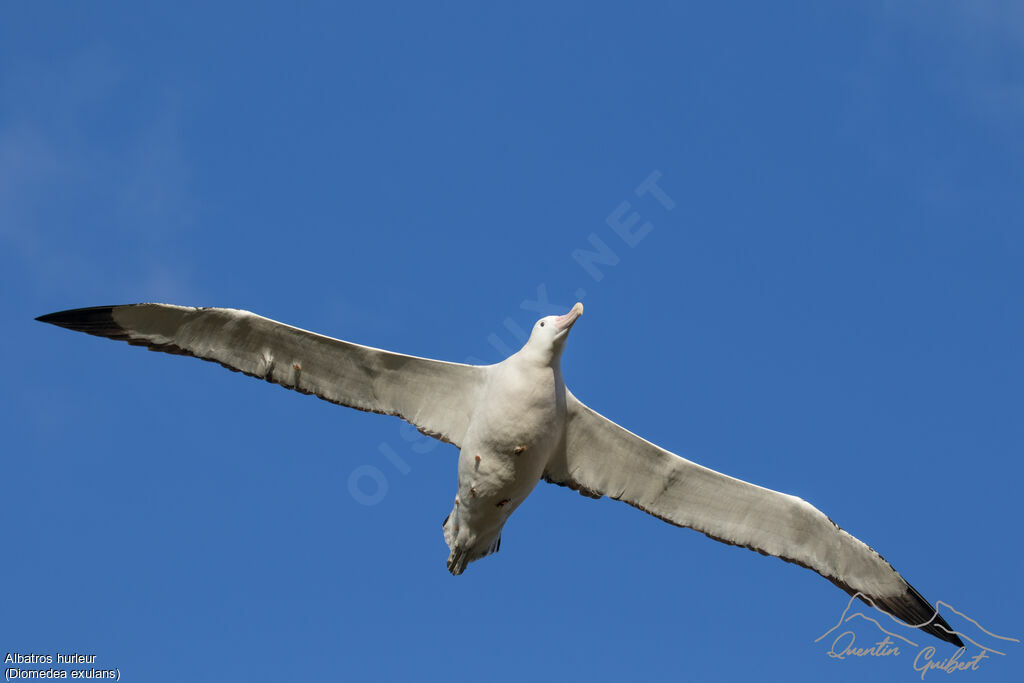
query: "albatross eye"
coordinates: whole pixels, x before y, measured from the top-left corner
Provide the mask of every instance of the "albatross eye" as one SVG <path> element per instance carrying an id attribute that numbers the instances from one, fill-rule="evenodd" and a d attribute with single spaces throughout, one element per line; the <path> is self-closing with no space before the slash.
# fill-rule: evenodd
<path id="1" fill-rule="evenodd" d="M 544 327 L 545 323 L 544 321 L 541 321 L 540 324 L 541 327 Z"/>

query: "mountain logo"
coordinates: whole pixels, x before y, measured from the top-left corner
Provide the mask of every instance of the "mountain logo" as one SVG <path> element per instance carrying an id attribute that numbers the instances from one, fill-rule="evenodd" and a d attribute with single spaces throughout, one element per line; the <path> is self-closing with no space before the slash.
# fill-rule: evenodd
<path id="1" fill-rule="evenodd" d="M 1020 639 L 998 634 L 984 627 L 977 621 L 943 601 L 936 601 L 936 611 L 932 618 L 922 624 L 908 624 L 878 609 L 870 598 L 858 592 L 851 597 L 837 622 L 813 641 L 826 647 L 826 655 L 833 660 L 872 658 L 899 658 L 910 661 L 923 680 L 928 672 L 941 671 L 948 674 L 979 671 L 989 659 L 1006 657 L 1014 646 L 1020 644 Z M 944 615 L 947 622 L 964 624 L 956 630 L 942 629 L 960 637 L 966 645 L 949 654 L 937 652 L 936 647 L 925 642 L 929 637 L 916 629 L 930 624 L 943 608 L 950 614 Z M 857 598 L 868 604 L 870 609 L 857 610 L 853 604 Z M 959 621 L 952 619 L 952 615 L 959 617 Z"/>

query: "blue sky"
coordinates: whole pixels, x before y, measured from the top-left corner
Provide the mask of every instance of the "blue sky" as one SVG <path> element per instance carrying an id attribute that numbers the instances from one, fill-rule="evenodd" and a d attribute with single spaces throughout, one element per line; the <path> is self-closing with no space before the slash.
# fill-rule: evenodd
<path id="1" fill-rule="evenodd" d="M 0 651 L 92 653 L 128 681 L 525 679 L 920 680 L 911 656 L 836 662 L 815 639 L 841 616 L 847 596 L 812 572 L 671 527 L 626 506 L 542 484 L 508 523 L 500 553 L 451 578 L 440 527 L 454 493 L 456 450 L 412 434 L 397 420 L 343 409 L 188 359 L 155 354 L 35 323 L 36 315 L 79 306 L 146 301 L 236 307 L 352 341 L 445 360 L 496 362 L 534 320 L 540 300 L 565 311 L 579 297 L 587 307 L 567 346 L 563 370 L 575 395 L 622 425 L 685 457 L 738 477 L 803 497 L 880 552 L 931 601 L 944 600 L 994 632 L 1022 638 L 1020 520 L 1024 218 L 1024 13 L 1008 2 L 869 4 L 527 4 L 490 10 L 470 3 L 340 4 L 9 5 L 0 11 L 0 278 L 5 296 L 2 513 L 5 523 Z M 957 677 L 981 681 L 1020 676 L 1020 644 Z M 378 468 L 388 484 L 377 505 L 360 505 L 348 487 L 358 467 Z M 594 271 L 574 259 L 597 239 L 615 255 Z M 608 224 L 635 215 L 644 237 L 631 247 Z M 636 191 L 653 173 L 666 197 Z"/>

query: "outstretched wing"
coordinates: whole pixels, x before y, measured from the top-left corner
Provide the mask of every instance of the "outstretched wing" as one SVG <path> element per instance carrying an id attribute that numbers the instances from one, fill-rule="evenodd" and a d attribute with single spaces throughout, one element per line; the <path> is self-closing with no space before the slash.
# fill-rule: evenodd
<path id="1" fill-rule="evenodd" d="M 168 353 L 193 356 L 256 377 L 351 408 L 401 417 L 428 435 L 459 446 L 465 434 L 472 409 L 486 371 L 484 367 L 439 361 L 389 352 L 320 335 L 274 321 L 246 311 L 232 309 L 185 307 L 165 304 L 149 303 L 77 309 L 40 316 L 39 321 Z"/>
<path id="2" fill-rule="evenodd" d="M 747 483 L 685 460 L 639 437 L 592 410 L 569 394 L 567 404 L 568 417 L 565 452 L 550 463 L 544 477 L 550 482 L 570 487 L 594 498 L 604 495 L 627 503 L 672 524 L 697 530 L 715 540 L 755 550 L 813 570 L 851 594 L 861 594 L 882 610 L 941 639 L 962 646 L 961 641 L 923 597 L 898 574 L 878 553 L 840 528 L 816 508 L 800 498 Z"/>

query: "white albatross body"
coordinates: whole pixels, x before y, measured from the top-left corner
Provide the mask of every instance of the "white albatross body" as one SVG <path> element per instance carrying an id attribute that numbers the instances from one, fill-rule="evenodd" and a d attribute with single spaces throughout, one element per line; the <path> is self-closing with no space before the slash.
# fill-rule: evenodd
<path id="1" fill-rule="evenodd" d="M 40 321 L 173 354 L 193 356 L 348 407 L 398 416 L 415 425 L 421 432 L 459 447 L 458 490 L 442 531 L 450 550 L 447 565 L 452 574 L 462 574 L 467 564 L 498 550 L 502 530 L 511 513 L 525 500 L 541 479 L 569 487 L 589 497 L 607 496 L 625 502 L 674 525 L 695 529 L 719 541 L 748 548 L 812 569 L 851 594 L 912 626 L 960 647 L 963 643 L 931 605 L 876 552 L 838 527 L 828 517 L 802 499 L 753 485 L 692 463 L 633 434 L 582 404 L 565 386 L 559 362 L 568 334 L 584 309 L 578 303 L 566 315 L 538 320 L 523 348 L 499 364 L 486 366 L 451 363 L 394 353 L 320 335 L 235 309 L 186 307 L 163 304 L 136 304 L 78 309 L 41 316 Z"/>
<path id="2" fill-rule="evenodd" d="M 499 549 L 501 529 L 511 514 L 535 488 L 551 459 L 563 445 L 566 423 L 566 389 L 560 366 L 561 351 L 569 331 L 584 309 L 578 302 L 568 314 L 558 317 L 550 316 L 537 322 L 526 345 L 504 361 L 490 368 L 480 399 L 474 409 L 460 454 L 458 470 L 459 486 L 453 509 L 443 526 L 445 539 L 451 551 L 447 566 L 453 574 L 460 574 L 468 563 Z"/>

